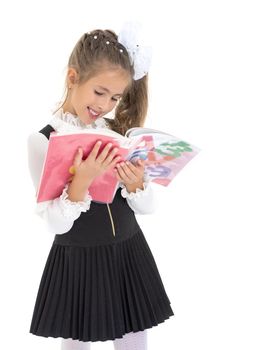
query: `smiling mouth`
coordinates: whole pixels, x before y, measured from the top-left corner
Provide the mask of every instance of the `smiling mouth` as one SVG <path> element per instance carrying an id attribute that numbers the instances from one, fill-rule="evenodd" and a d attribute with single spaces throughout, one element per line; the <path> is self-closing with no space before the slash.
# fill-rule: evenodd
<path id="1" fill-rule="evenodd" d="M 96 119 L 100 117 L 101 115 L 101 113 L 97 112 L 91 108 L 89 107 L 86 108 L 88 109 L 90 116 L 93 118 L 91 119 Z"/>

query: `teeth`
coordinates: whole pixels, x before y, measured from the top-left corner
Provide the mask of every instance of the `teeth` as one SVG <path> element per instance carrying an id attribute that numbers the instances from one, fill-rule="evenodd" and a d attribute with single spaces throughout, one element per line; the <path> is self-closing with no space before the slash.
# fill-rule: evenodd
<path id="1" fill-rule="evenodd" d="M 90 108 L 89 109 L 92 115 L 97 116 L 100 114 L 98 113 L 97 113 Z"/>

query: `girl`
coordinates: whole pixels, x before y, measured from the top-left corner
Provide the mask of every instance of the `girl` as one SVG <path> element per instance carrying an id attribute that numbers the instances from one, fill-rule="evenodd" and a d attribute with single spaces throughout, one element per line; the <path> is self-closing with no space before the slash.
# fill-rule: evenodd
<path id="1" fill-rule="evenodd" d="M 37 204 L 36 211 L 45 221 L 47 227 L 55 236 L 42 276 L 36 300 L 30 328 L 30 333 L 40 336 L 62 338 L 62 350 L 89 349 L 91 342 L 113 340 L 115 350 L 147 350 L 147 329 L 159 324 L 174 314 L 160 276 L 153 256 L 142 232 L 135 218 L 135 214 L 147 214 L 153 211 L 152 189 L 148 180 L 144 174 L 144 164 L 140 161 L 134 164 L 123 162 L 116 155 L 118 150 L 108 143 L 101 151 L 98 141 L 87 158 L 83 160 L 83 150 L 79 148 L 74 160 L 75 174 L 58 198 Z M 109 128 L 122 134 L 130 127 L 143 126 L 147 111 L 147 79 L 150 53 L 146 48 L 137 45 L 136 28 L 124 28 L 118 36 L 111 30 L 94 30 L 83 35 L 76 44 L 69 58 L 66 80 L 66 96 L 64 101 L 48 124 L 38 132 L 31 134 L 28 139 L 28 155 L 30 172 L 36 191 L 38 185 L 51 131 L 71 131 L 89 128 Z M 88 189 L 93 180 L 109 168 L 114 168 L 120 184 L 113 202 L 109 205 L 95 202 L 88 193 Z M 115 108 L 114 120 L 103 117 Z"/>

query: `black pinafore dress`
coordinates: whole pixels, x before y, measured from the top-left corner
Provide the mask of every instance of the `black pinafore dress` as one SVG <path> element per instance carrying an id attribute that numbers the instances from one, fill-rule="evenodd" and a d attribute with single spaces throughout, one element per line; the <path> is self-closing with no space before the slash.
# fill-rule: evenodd
<path id="1" fill-rule="evenodd" d="M 30 333 L 40 336 L 57 338 L 58 337 L 76 339 L 83 341 L 103 341 L 121 338 L 125 333 L 141 331 L 156 326 L 175 314 L 172 309 L 153 256 L 142 231 L 136 220 L 134 213 L 118 189 L 113 201 L 110 205 L 91 202 L 90 210 L 81 213 L 80 217 L 74 221 L 72 228 L 67 233 L 55 235 L 43 272 L 36 299 L 30 329 Z M 48 138 L 53 129 L 49 124 L 40 131 Z"/>

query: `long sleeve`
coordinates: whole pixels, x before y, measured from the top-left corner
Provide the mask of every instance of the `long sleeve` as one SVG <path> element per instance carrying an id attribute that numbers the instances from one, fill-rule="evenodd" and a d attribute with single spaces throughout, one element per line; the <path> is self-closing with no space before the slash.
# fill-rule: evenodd
<path id="1" fill-rule="evenodd" d="M 88 193 L 83 201 L 77 202 L 71 202 L 68 198 L 67 191 L 68 183 L 63 190 L 61 195 L 53 200 L 37 203 L 35 211 L 39 216 L 43 218 L 49 231 L 55 234 L 62 234 L 70 230 L 75 220 L 80 216 L 81 212 L 84 212 L 90 209 L 91 198 Z M 31 177 L 34 185 L 35 191 L 37 191 L 42 169 L 48 146 L 48 139 L 41 133 L 34 133 L 29 135 L 27 142 L 28 150 L 28 164 Z"/>
<path id="2" fill-rule="evenodd" d="M 126 199 L 128 204 L 135 213 L 136 214 L 149 214 L 153 213 L 155 209 L 154 196 L 153 189 L 151 185 L 150 181 L 151 180 L 147 177 L 146 176 L 143 185 L 144 189 L 143 190 L 139 189 L 137 189 L 135 193 L 131 192 L 130 194 L 122 183 L 121 185 L 122 189 L 121 192 L 122 196 Z"/>

